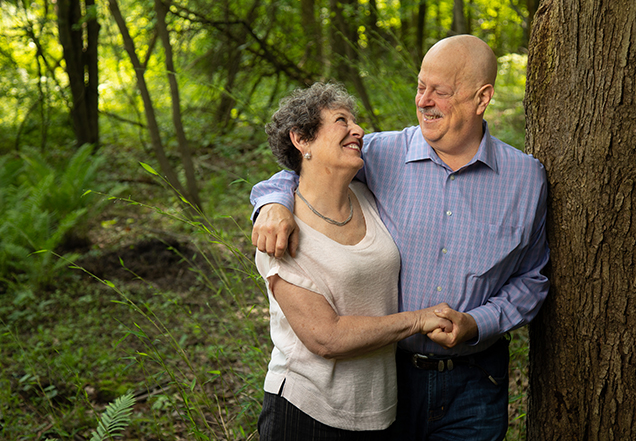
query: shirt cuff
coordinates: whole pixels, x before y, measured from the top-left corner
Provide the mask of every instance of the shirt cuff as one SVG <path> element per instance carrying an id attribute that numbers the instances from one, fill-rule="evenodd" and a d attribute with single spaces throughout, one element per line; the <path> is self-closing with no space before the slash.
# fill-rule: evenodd
<path id="1" fill-rule="evenodd" d="M 472 310 L 468 312 L 475 320 L 478 328 L 478 336 L 464 343 L 470 346 L 475 346 L 482 342 L 489 340 L 500 333 L 499 320 L 499 315 L 492 306 L 486 305 Z"/>
<path id="2" fill-rule="evenodd" d="M 293 212 L 293 206 L 294 202 L 293 193 L 291 195 L 286 193 L 280 192 L 276 192 L 256 198 L 251 201 L 254 207 L 251 217 L 253 223 L 256 219 L 260 210 L 264 205 L 275 203 L 281 204 L 290 210 L 290 212 Z"/>

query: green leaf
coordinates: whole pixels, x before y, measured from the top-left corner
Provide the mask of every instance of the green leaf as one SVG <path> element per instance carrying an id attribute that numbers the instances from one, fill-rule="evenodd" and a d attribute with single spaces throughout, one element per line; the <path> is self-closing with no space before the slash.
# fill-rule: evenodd
<path id="1" fill-rule="evenodd" d="M 149 165 L 142 162 L 140 162 L 140 165 L 148 172 L 154 175 L 159 176 L 159 173 L 158 173 Z"/>
<path id="2" fill-rule="evenodd" d="M 92 433 L 91 441 L 104 441 L 117 435 L 119 431 L 123 430 L 130 424 L 132 409 L 135 403 L 135 399 L 132 393 L 127 393 L 108 405 L 105 411 L 100 419 L 96 431 Z"/>

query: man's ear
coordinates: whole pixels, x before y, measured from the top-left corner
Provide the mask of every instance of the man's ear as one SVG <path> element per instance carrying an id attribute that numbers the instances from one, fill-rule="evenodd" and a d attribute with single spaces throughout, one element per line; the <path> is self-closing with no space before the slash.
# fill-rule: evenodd
<path id="1" fill-rule="evenodd" d="M 479 89 L 476 96 L 478 102 L 477 111 L 477 115 L 483 115 L 491 100 L 494 94 L 494 87 L 490 84 L 486 84 Z"/>

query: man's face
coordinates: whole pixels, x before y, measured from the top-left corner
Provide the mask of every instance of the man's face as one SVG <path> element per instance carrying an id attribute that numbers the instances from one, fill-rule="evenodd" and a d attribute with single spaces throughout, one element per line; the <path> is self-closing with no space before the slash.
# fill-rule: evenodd
<path id="1" fill-rule="evenodd" d="M 475 128 L 475 124 L 481 125 L 481 120 L 477 115 L 477 107 L 476 92 L 466 78 L 462 64 L 456 60 L 441 59 L 438 55 L 424 58 L 418 78 L 418 86 L 415 100 L 420 128 L 424 137 L 431 147 L 440 152 L 449 153 L 461 148 Z"/>

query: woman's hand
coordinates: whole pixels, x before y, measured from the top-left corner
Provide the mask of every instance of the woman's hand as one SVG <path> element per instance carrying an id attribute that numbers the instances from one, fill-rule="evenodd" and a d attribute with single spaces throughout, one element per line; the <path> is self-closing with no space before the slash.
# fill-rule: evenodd
<path id="1" fill-rule="evenodd" d="M 446 302 L 438 305 L 417 311 L 414 311 L 417 316 L 417 332 L 423 334 L 428 334 L 434 331 L 445 333 L 450 333 L 453 329 L 453 323 L 448 319 L 438 316 L 435 311 L 440 310 L 443 308 L 448 308 Z"/>

